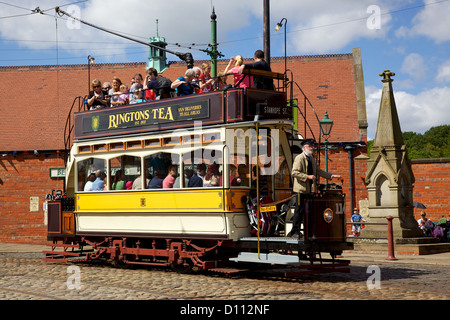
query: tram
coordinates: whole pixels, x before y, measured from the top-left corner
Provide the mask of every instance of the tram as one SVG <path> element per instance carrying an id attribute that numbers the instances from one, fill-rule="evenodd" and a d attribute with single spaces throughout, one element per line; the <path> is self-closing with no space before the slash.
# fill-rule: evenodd
<path id="1" fill-rule="evenodd" d="M 116 263 L 155 266 L 169 266 L 179 272 L 186 272 L 195 267 L 213 271 L 224 270 L 231 265 L 254 260 L 261 263 L 267 255 L 295 258 L 299 265 L 304 259 L 309 270 L 313 270 L 318 255 L 321 268 L 325 265 L 320 253 L 330 253 L 331 259 L 330 270 L 338 271 L 338 266 L 348 267 L 348 262 L 336 259 L 345 250 L 352 249 L 352 244 L 346 241 L 345 197 L 340 186 L 322 188 L 307 201 L 307 210 L 302 239 L 286 238 L 295 197 L 292 192 L 291 171 L 296 143 L 300 142 L 294 129 L 293 108 L 288 105 L 284 74 L 254 70 L 243 70 L 249 75 L 265 76 L 282 83 L 279 90 L 272 91 L 247 88 L 235 88 L 100 110 L 78 112 L 74 114 L 74 134 L 66 165 L 65 189 L 59 196 L 49 195 L 48 208 L 48 245 L 51 249 L 44 251 L 46 261 L 64 262 L 101 260 Z"/>

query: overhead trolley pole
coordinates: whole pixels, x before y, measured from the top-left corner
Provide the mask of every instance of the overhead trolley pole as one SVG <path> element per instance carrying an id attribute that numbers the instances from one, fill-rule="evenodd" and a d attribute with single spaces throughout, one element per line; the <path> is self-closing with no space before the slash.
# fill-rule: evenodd
<path id="1" fill-rule="evenodd" d="M 188 52 L 186 53 L 175 52 L 149 43 L 132 38 L 103 28 L 82 20 L 78 18 L 73 16 L 57 7 L 56 6 L 55 10 L 58 15 L 61 16 L 65 15 L 79 22 L 89 26 L 111 34 L 124 38 L 128 40 L 132 41 L 151 47 L 167 52 L 176 56 L 186 63 L 188 69 L 193 68 L 194 64 L 194 60 L 192 54 Z"/>

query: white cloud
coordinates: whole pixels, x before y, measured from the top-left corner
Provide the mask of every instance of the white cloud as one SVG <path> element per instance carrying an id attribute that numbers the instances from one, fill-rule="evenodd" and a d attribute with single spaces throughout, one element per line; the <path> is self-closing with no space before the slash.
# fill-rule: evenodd
<path id="1" fill-rule="evenodd" d="M 426 7 L 413 18 L 413 26 L 410 30 L 410 35 L 423 35 L 433 39 L 437 43 L 445 42 L 450 40 L 450 29 L 448 26 L 448 18 L 450 15 L 450 2 L 446 1 L 425 0 Z"/>
<path id="2" fill-rule="evenodd" d="M 182 44 L 182 49 L 172 45 L 171 51 L 187 52 L 186 46 L 194 44 L 203 44 L 202 49 L 206 48 L 211 39 L 210 30 L 211 14 L 212 10 L 210 1 L 198 0 L 185 1 L 179 0 L 170 0 L 170 7 L 167 1 L 111 0 L 107 2 L 99 0 L 92 0 L 79 4 L 80 12 L 79 18 L 94 25 L 126 35 L 134 39 L 146 42 L 151 37 L 156 35 L 156 20 L 159 19 L 159 35 L 165 37 L 169 44 Z M 139 44 L 109 34 L 83 24 L 78 28 L 74 28 L 66 16 L 58 17 L 57 30 L 55 20 L 55 10 L 45 11 L 45 15 L 37 14 L 21 17 L 0 20 L 0 35 L 3 40 L 21 40 L 21 45 L 34 50 L 55 48 L 57 38 L 59 49 L 69 51 L 73 53 L 94 54 L 118 54 L 123 53 L 126 47 L 133 46 L 139 47 Z M 255 4 L 247 4 L 243 10 L 234 9 L 240 6 L 241 2 L 237 0 L 226 0 L 213 2 L 218 18 L 218 39 L 225 39 L 226 34 L 231 31 L 235 31 L 249 24 L 250 17 L 259 13 Z M 57 6 L 62 1 L 50 0 L 43 0 L 38 2 L 33 0 L 25 0 L 20 2 L 20 7 L 34 9 L 38 6 L 44 10 Z M 27 11 L 10 6 L 0 5 L 1 17 L 27 13 Z M 70 7 L 65 6 L 60 9 L 72 14 Z M 235 19 L 237 11 L 240 18 Z M 146 48 L 142 46 L 144 53 Z"/>
<path id="3" fill-rule="evenodd" d="M 262 45 L 263 9 L 263 1 L 246 1 L 245 5 L 239 0 L 216 1 L 192 0 L 187 2 L 183 0 L 170 0 L 170 11 L 166 1 L 112 0 L 107 1 L 91 0 L 80 4 L 80 18 L 98 26 L 130 35 L 134 38 L 145 41 L 156 33 L 156 19 L 159 19 L 159 32 L 170 44 L 178 43 L 186 46 L 192 44 L 203 44 L 203 50 L 210 41 L 210 25 L 211 3 L 215 8 L 218 19 L 218 39 L 221 44 L 220 50 L 236 50 L 236 42 L 231 49 L 227 42 L 231 40 L 256 39 L 253 50 Z M 383 13 L 389 11 L 389 3 L 385 0 L 356 0 L 340 1 L 318 0 L 279 0 L 271 3 L 271 36 L 281 36 L 274 31 L 274 26 L 283 17 L 287 18 L 288 45 L 296 48 L 295 52 L 306 53 L 328 53 L 342 49 L 351 42 L 363 38 L 383 38 L 389 29 L 390 14 L 383 14 L 376 17 L 377 13 L 367 9 L 374 5 Z M 58 18 L 58 32 L 59 48 L 76 53 L 91 54 L 118 54 L 124 52 L 118 46 L 132 45 L 139 46 L 127 40 L 112 36 L 82 24 L 80 29 L 69 29 L 65 18 Z M 48 16 L 38 14 L 27 17 L 0 20 L 0 34 L 3 39 L 13 39 L 28 40 L 22 44 L 31 49 L 47 49 L 55 47 L 56 29 L 54 10 L 48 10 Z M 39 5 L 42 10 L 58 6 L 61 1 L 51 0 L 22 0 L 19 6 L 32 9 Z M 26 11 L 7 6 L 0 6 L 3 11 L 2 16 L 27 13 Z M 378 21 L 374 17 L 380 19 L 380 29 L 370 29 L 367 25 L 368 21 Z M 242 29 L 246 31 L 240 35 L 240 39 L 229 39 L 230 34 Z M 174 51 L 187 51 L 186 47 Z M 41 40 L 33 43 L 29 40 Z M 64 5 L 63 10 L 69 9 Z"/>
<path id="4" fill-rule="evenodd" d="M 412 53 L 405 57 L 405 58 L 402 64 L 401 69 L 402 72 L 409 75 L 410 77 L 416 81 L 424 80 L 428 69 L 424 59 L 420 54 L 414 53 Z"/>
<path id="5" fill-rule="evenodd" d="M 343 48 L 352 42 L 364 38 L 372 39 L 385 37 L 390 28 L 389 23 L 392 17 L 388 14 L 383 14 L 389 10 L 389 6 L 381 1 L 334 1 L 317 0 L 313 1 L 303 1 L 293 4 L 297 18 L 291 27 L 292 37 L 292 43 L 296 45 L 296 50 L 307 53 L 327 53 L 334 52 Z"/>
<path id="6" fill-rule="evenodd" d="M 418 133 L 423 133 L 431 127 L 450 124 L 450 114 L 448 111 L 450 108 L 450 102 L 448 98 L 450 95 L 450 87 L 435 88 L 421 92 L 417 94 L 412 94 L 405 91 L 395 91 L 395 80 L 394 83 L 394 96 L 402 132 L 411 131 Z M 368 130 L 368 140 L 373 139 L 375 135 L 379 110 L 381 97 L 381 88 L 377 88 L 373 86 L 369 86 L 365 88 L 366 92 L 366 102 L 367 116 L 369 125 Z"/>
<path id="7" fill-rule="evenodd" d="M 436 77 L 436 80 L 441 83 L 443 82 L 450 83 L 450 60 L 448 60 L 440 66 L 438 70 L 438 73 Z"/>

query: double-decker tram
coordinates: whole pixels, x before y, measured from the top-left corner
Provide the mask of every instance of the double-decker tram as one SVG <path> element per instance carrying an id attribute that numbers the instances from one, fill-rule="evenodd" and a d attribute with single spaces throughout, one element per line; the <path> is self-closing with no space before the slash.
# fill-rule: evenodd
<path id="1" fill-rule="evenodd" d="M 48 204 L 48 246 L 52 248 L 45 252 L 47 261 L 101 261 L 154 266 L 169 266 L 180 272 L 188 271 L 194 266 L 203 270 L 222 271 L 229 267 L 252 261 L 260 263 L 278 264 L 289 263 L 315 271 L 317 260 L 322 268 L 326 265 L 322 262 L 331 262 L 329 270 L 348 271 L 348 261 L 334 259 L 344 250 L 351 249 L 351 243 L 346 242 L 345 198 L 340 187 L 323 189 L 308 200 L 303 239 L 286 237 L 293 201 L 291 172 L 293 160 L 293 144 L 298 141 L 292 118 L 292 108 L 288 106 L 286 91 L 230 88 L 228 90 L 177 97 L 126 106 L 74 113 L 73 141 L 67 158 L 64 196 L 51 198 Z M 261 75 L 284 81 L 284 75 L 268 72 L 258 72 Z M 323 252 L 330 253 L 332 259 L 322 259 Z"/>

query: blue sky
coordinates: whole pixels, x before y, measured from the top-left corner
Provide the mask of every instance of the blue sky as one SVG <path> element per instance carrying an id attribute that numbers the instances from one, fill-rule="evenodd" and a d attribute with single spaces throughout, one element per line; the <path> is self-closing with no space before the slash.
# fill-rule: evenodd
<path id="1" fill-rule="evenodd" d="M 271 57 L 284 56 L 284 27 L 277 33 L 273 28 L 283 18 L 287 18 L 287 56 L 323 54 L 348 53 L 355 47 L 361 47 L 365 83 L 369 139 L 374 137 L 381 94 L 380 72 L 387 68 L 396 73 L 393 86 L 402 130 L 423 133 L 431 127 L 450 123 L 450 29 L 447 21 L 450 16 L 450 0 L 335 0 L 271 0 Z M 65 64 L 86 64 L 88 55 L 94 56 L 97 63 L 120 62 L 142 62 L 148 59 L 148 47 L 107 34 L 85 25 L 80 25 L 55 14 L 56 6 L 93 24 L 122 33 L 139 40 L 145 41 L 156 34 L 156 19 L 159 19 L 159 33 L 169 44 L 168 49 L 181 52 L 192 51 L 195 60 L 209 59 L 200 49 L 206 49 L 210 39 L 210 17 L 213 5 L 217 16 L 219 51 L 227 58 L 239 54 L 251 58 L 255 49 L 263 48 L 263 0 L 257 0 L 192 0 L 188 1 L 174 0 L 169 1 L 117 0 L 102 1 L 98 0 L 79 1 L 75 0 L 22 0 L 12 3 L 0 0 L 0 66 L 46 65 Z M 169 60 L 179 60 L 175 56 L 168 54 Z M 37 8 L 41 9 L 40 13 L 32 13 Z"/>

